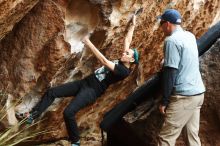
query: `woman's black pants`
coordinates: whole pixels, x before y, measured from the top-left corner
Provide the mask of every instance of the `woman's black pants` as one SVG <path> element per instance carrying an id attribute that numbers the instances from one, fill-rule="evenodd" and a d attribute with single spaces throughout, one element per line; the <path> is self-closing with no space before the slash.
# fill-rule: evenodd
<path id="1" fill-rule="evenodd" d="M 34 119 L 40 116 L 42 112 L 44 112 L 53 102 L 55 98 L 64 97 L 75 96 L 69 104 L 65 109 L 63 113 L 63 115 L 67 130 L 69 135 L 69 139 L 73 142 L 75 142 L 79 140 L 79 132 L 77 126 L 76 120 L 75 119 L 75 115 L 79 110 L 92 103 L 96 100 L 97 97 L 94 89 L 90 87 L 89 86 L 86 81 L 87 80 L 78 80 L 80 81 L 76 81 L 68 83 L 55 87 L 48 89 L 43 96 L 40 102 L 35 106 L 31 112 L 32 114 L 33 112 L 33 117 Z"/>

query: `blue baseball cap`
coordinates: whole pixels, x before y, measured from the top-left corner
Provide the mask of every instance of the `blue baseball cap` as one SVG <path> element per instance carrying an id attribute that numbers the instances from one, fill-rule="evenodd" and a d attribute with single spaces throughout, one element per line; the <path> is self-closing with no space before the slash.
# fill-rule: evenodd
<path id="1" fill-rule="evenodd" d="M 165 10 L 163 14 L 157 18 L 163 20 L 168 21 L 173 24 L 181 24 L 182 20 L 181 22 L 181 14 L 179 13 L 180 12 L 174 9 L 169 9 Z"/>

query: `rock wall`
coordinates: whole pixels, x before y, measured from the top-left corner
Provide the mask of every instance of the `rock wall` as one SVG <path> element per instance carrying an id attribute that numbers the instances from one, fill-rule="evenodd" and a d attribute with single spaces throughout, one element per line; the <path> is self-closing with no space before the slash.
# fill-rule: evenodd
<path id="1" fill-rule="evenodd" d="M 2 0 L 0 3 L 0 38 L 1 39 L 10 31 L 11 31 L 15 24 L 19 22 L 33 7 L 39 0 L 31 0 L 27 1 L 21 0 L 16 1 L 12 0 Z"/>
<path id="2" fill-rule="evenodd" d="M 220 111 L 219 107 L 220 101 L 220 67 L 219 63 L 220 59 L 220 38 L 211 48 L 211 49 L 202 56 L 200 58 L 201 70 L 203 79 L 206 86 L 206 88 L 205 99 L 204 104 L 201 110 L 201 123 L 200 134 L 202 138 L 202 142 L 211 145 L 216 145 L 216 146 L 220 145 L 220 130 L 219 132 L 220 124 L 219 126 L 220 118 Z"/>
<path id="3" fill-rule="evenodd" d="M 17 107 L 18 111 L 23 112 L 30 110 L 49 86 L 53 86 L 85 77 L 100 65 L 96 58 L 84 47 L 80 40 L 85 34 L 92 33 L 91 38 L 92 42 L 110 59 L 115 59 L 120 58 L 123 46 L 123 40 L 127 25 L 133 12 L 142 7 L 143 11 L 138 18 L 131 47 L 137 47 L 141 55 L 138 71 L 133 71 L 131 76 L 124 81 L 111 86 L 102 97 L 92 105 L 80 111 L 77 115 L 77 119 L 81 133 L 83 145 L 101 145 L 101 139 L 99 123 L 102 119 L 104 113 L 122 100 L 139 85 L 160 69 L 160 63 L 163 57 L 162 47 L 164 37 L 159 27 L 156 16 L 160 15 L 166 8 L 176 8 L 183 14 L 183 27 L 188 30 L 192 31 L 198 38 L 212 25 L 218 20 L 220 13 L 220 1 L 216 0 L 211 0 L 207 1 L 199 0 L 192 1 L 186 0 L 166 0 L 160 1 L 150 0 L 146 1 L 136 0 L 82 0 L 78 1 L 70 0 L 56 0 L 26 1 L 20 0 L 21 5 L 12 1 L 2 1 L 0 7 L 4 13 L 0 15 L 1 26 L 0 33 L 0 66 L 1 70 L 0 75 L 0 89 L 14 96 L 17 100 L 22 98 L 22 103 Z M 70 99 L 75 97 L 70 97 L 60 101 L 58 99 L 48 110 L 42 118 L 48 118 L 45 122 L 40 123 L 37 128 L 48 129 L 54 132 L 37 137 L 37 141 L 41 141 L 56 140 L 67 136 L 62 116 L 62 112 Z"/>
<path id="4" fill-rule="evenodd" d="M 18 24 L 14 26 L 13 30 L 3 39 L 2 39 L 0 44 L 1 52 L 1 62 L 0 60 L 1 71 L 0 80 L 2 81 L 0 84 L 0 88 L 13 95 L 17 98 L 23 97 L 31 91 L 34 93 L 40 93 L 50 81 L 52 77 L 61 66 L 59 64 L 60 59 L 64 58 L 70 52 L 68 43 L 64 41 L 63 33 L 65 29 L 64 24 L 63 18 L 63 13 L 57 6 L 54 2 L 50 1 L 45 1 L 37 4 Z"/>

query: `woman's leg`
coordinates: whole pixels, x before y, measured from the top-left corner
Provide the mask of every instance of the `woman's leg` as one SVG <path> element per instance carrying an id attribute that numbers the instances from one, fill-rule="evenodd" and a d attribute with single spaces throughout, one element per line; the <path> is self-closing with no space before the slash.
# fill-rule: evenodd
<path id="1" fill-rule="evenodd" d="M 77 142 L 80 138 L 79 137 L 79 132 L 77 126 L 77 124 L 75 118 L 76 113 L 81 109 L 94 102 L 96 98 L 96 95 L 94 89 L 88 88 L 84 88 L 80 90 L 80 91 L 75 98 L 70 103 L 66 108 L 63 113 L 66 126 L 69 136 L 69 137 L 72 142 L 73 143 Z"/>
<path id="2" fill-rule="evenodd" d="M 54 87 L 48 89 L 42 97 L 40 102 L 38 102 L 36 106 L 32 109 L 31 114 L 32 114 L 32 118 L 34 119 L 38 117 L 52 104 L 55 99 L 55 98 L 64 97 L 75 96 L 80 89 L 82 84 L 83 80 L 78 80 L 80 81 L 76 81 L 68 83 Z"/>

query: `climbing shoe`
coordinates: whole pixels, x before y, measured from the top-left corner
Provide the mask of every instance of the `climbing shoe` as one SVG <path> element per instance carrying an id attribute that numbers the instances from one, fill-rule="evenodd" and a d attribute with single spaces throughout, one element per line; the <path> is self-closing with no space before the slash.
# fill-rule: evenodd
<path id="1" fill-rule="evenodd" d="M 34 120 L 33 117 L 32 113 L 28 112 L 22 113 L 16 112 L 15 116 L 16 116 L 17 119 L 22 120 L 26 119 L 25 122 L 26 120 L 26 124 L 32 124 Z"/>
<path id="2" fill-rule="evenodd" d="M 80 146 L 80 141 L 78 141 L 76 142 L 71 144 L 71 146 Z"/>
<path id="3" fill-rule="evenodd" d="M 26 119 L 27 118 L 26 120 L 26 124 L 30 124 L 29 125 L 33 123 L 34 123 L 33 115 L 31 113 L 27 113 Z"/>

